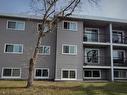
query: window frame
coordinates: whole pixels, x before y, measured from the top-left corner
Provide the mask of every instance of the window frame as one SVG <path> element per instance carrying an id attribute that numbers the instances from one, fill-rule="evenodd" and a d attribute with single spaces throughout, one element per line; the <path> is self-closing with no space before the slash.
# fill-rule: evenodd
<path id="1" fill-rule="evenodd" d="M 62 54 L 71 55 L 77 55 L 77 45 L 64 44 L 62 44 Z M 64 53 L 64 46 L 69 46 L 69 53 Z M 76 53 L 70 53 L 70 46 L 74 46 L 76 51 L 74 52 Z"/>
<path id="2" fill-rule="evenodd" d="M 37 79 L 49 79 L 49 72 L 49 68 L 44 68 L 38 67 L 40 68 L 35 68 L 34 74 L 34 78 Z M 41 71 L 45 69 L 47 69 L 48 71 L 48 76 L 46 77 L 41 77 L 43 76 L 40 77 L 36 76 L 36 71 L 37 69 L 41 69 Z"/>
<path id="3" fill-rule="evenodd" d="M 91 29 L 92 31 L 92 29 L 97 30 L 98 36 L 97 37 L 98 41 L 95 41 L 96 42 L 100 42 L 100 36 L 99 38 L 100 29 L 99 28 L 95 28 L 85 27 L 85 31 L 84 35 L 85 37 L 85 34 L 87 30 L 87 29 Z M 94 42 L 94 41 L 85 41 L 88 42 Z"/>
<path id="4" fill-rule="evenodd" d="M 39 46 L 43 48 L 44 47 L 49 47 L 49 53 L 39 53 L 39 52 L 38 50 L 38 55 L 50 55 L 51 51 L 51 46 L 47 45 L 41 45 Z"/>
<path id="5" fill-rule="evenodd" d="M 13 54 L 23 54 L 24 46 L 23 44 L 15 44 L 9 43 L 5 43 L 4 48 L 4 53 Z M 22 46 L 22 50 L 21 51 L 23 52 L 6 52 L 6 45 L 21 45 Z"/>
<path id="6" fill-rule="evenodd" d="M 21 68 L 13 67 L 2 67 L 2 69 L 1 78 L 6 79 L 20 79 L 21 78 L 21 74 L 22 72 Z M 4 70 L 5 69 L 12 69 L 10 70 L 19 69 L 20 71 L 20 75 L 16 77 L 17 76 L 12 76 L 13 71 L 12 73 L 11 71 L 11 76 L 9 77 L 10 76 L 5 77 L 7 76 L 3 76 Z"/>
<path id="7" fill-rule="evenodd" d="M 124 78 L 120 77 L 120 74 L 120 73 L 124 71 L 124 70 L 114 70 L 114 72 L 115 74 L 115 71 L 118 71 L 118 75 L 119 77 L 115 77 L 114 75 L 114 79 L 127 79 L 127 75 L 127 71 L 125 71 L 126 73 L 126 77 Z"/>
<path id="8" fill-rule="evenodd" d="M 123 37 L 125 36 L 124 31 L 120 30 L 112 30 L 112 36 L 113 36 L 113 32 L 122 33 L 122 39 L 121 39 L 123 42 L 121 43 L 118 42 L 118 43 L 113 42 L 113 38 L 112 39 L 112 43 L 115 44 L 123 44 L 124 42 L 124 39 Z"/>
<path id="9" fill-rule="evenodd" d="M 39 33 L 38 29 L 39 31 L 39 26 L 38 28 L 39 24 L 40 24 L 42 23 L 37 23 L 37 30 Z"/>
<path id="10" fill-rule="evenodd" d="M 43 23 L 37 23 L 37 31 L 40 32 L 39 29 L 38 25 Z M 45 25 L 49 28 L 48 24 Z M 46 31 L 43 32 L 46 33 Z M 44 28 L 44 30 L 45 30 L 45 29 Z M 48 28 L 48 30 L 49 30 L 49 29 Z"/>
<path id="11" fill-rule="evenodd" d="M 85 48 L 85 63 L 89 64 L 100 64 L 100 57 L 99 59 L 100 55 L 100 49 L 94 48 Z M 98 51 L 98 63 L 91 63 L 89 62 L 90 63 L 87 62 L 87 58 L 86 55 L 87 57 L 86 51 L 87 49 L 96 50 Z"/>
<path id="12" fill-rule="evenodd" d="M 21 31 L 25 30 L 25 21 L 20 21 L 14 20 L 7 20 L 6 29 L 11 30 L 23 30 Z M 15 28 L 16 29 L 10 28 L 8 28 L 8 23 L 9 21 L 12 22 L 17 22 L 15 23 L 20 22 L 24 23 L 23 24 L 23 29 L 19 29 Z"/>
<path id="13" fill-rule="evenodd" d="M 77 69 L 61 69 L 61 80 L 77 80 Z M 63 78 L 63 71 L 65 70 L 69 72 L 68 74 L 68 78 Z M 75 78 L 70 78 L 70 71 L 75 71 Z"/>
<path id="14" fill-rule="evenodd" d="M 78 22 L 74 21 L 63 21 L 62 24 L 63 30 L 76 31 L 78 31 Z M 70 23 L 75 23 L 76 25 L 76 29 L 66 29 L 64 28 L 64 24 L 65 22 Z M 69 27 L 70 27 L 70 26 L 69 25 Z"/>
<path id="15" fill-rule="evenodd" d="M 123 58 L 124 57 L 123 61 L 124 59 L 124 63 L 126 59 L 125 60 L 126 56 L 125 50 L 113 50 L 113 53 L 115 51 L 119 51 L 117 52 L 122 51 L 124 54 Z M 114 57 L 113 55 L 113 59 L 114 61 Z M 114 63 L 114 62 L 113 61 L 113 63 Z"/>
<path id="16" fill-rule="evenodd" d="M 101 70 L 84 70 L 83 69 L 84 73 L 83 78 L 86 79 L 101 79 Z M 94 71 L 99 71 L 100 77 L 93 77 L 93 72 Z M 90 71 L 92 76 L 92 77 L 85 77 L 85 71 Z"/>

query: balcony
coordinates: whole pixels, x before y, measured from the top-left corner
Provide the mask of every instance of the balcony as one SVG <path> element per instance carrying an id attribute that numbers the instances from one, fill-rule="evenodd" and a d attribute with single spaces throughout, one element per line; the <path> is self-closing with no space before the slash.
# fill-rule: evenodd
<path id="1" fill-rule="evenodd" d="M 120 44 L 127 44 L 127 37 L 116 35 L 114 35 L 112 41 L 113 43 Z"/>
<path id="2" fill-rule="evenodd" d="M 96 42 L 105 43 L 109 43 L 110 42 L 110 38 L 109 35 L 105 34 L 101 34 L 93 33 L 84 33 L 83 40 L 85 42 Z"/>
<path id="3" fill-rule="evenodd" d="M 125 33 L 122 31 L 113 31 L 113 33 L 112 37 L 113 37 L 112 41 L 113 43 L 122 44 L 127 44 L 127 36 L 123 34 Z"/>
<path id="4" fill-rule="evenodd" d="M 127 58 L 121 58 L 123 57 L 119 58 L 121 57 L 115 57 L 114 56 L 113 61 L 114 66 L 127 66 Z"/>
<path id="5" fill-rule="evenodd" d="M 111 65 L 110 62 L 110 57 L 100 56 L 84 56 L 84 61 L 83 66 L 110 66 Z"/>

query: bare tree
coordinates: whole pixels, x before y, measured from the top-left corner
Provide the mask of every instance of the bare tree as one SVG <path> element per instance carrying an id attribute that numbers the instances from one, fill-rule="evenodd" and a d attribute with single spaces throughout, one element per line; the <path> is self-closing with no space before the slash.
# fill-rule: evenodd
<path id="1" fill-rule="evenodd" d="M 34 12 L 41 14 L 42 18 L 41 27 L 41 31 L 40 29 L 39 33 L 37 37 L 37 40 L 36 45 L 34 50 L 33 55 L 30 60 L 29 65 L 29 72 L 27 84 L 27 88 L 31 88 L 32 86 L 34 73 L 34 69 L 36 62 L 38 56 L 37 56 L 39 49 L 39 48 L 42 43 L 42 39 L 47 33 L 55 30 L 57 25 L 58 20 L 56 19 L 60 16 L 65 17 L 72 15 L 72 14 L 75 10 L 80 4 L 81 0 L 32 0 L 31 6 L 32 4 L 32 10 L 33 8 Z M 96 3 L 96 0 L 82 0 L 85 2 Z M 48 30 L 46 32 L 45 30 L 46 24 L 47 26 L 47 21 L 49 21 L 48 24 L 48 26 L 50 26 Z"/>

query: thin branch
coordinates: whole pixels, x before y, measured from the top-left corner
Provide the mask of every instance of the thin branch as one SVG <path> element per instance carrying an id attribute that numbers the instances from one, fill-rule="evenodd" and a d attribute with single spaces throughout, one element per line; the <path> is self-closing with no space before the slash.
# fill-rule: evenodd
<path id="1" fill-rule="evenodd" d="M 95 3 L 93 4 L 98 5 L 98 0 L 89 0 L 87 1 L 92 4 Z"/>
<path id="2" fill-rule="evenodd" d="M 69 7 L 70 9 L 70 6 L 76 1 L 74 0 L 66 7 L 66 8 L 61 11 L 64 12 L 68 10 Z"/>
<path id="3" fill-rule="evenodd" d="M 54 10 L 48 14 L 46 18 L 50 17 L 50 15 L 51 15 L 56 11 Z"/>
<path id="4" fill-rule="evenodd" d="M 73 14 L 71 13 L 73 13 L 75 9 L 78 5 L 80 2 L 80 0 L 77 0 L 75 4 L 70 13 L 69 13 L 64 16 L 69 16 Z"/>
<path id="5" fill-rule="evenodd" d="M 43 18 L 43 23 L 42 23 L 43 25 L 46 19 L 47 21 L 47 15 L 50 10 L 53 6 L 58 0 L 54 0 L 54 1 L 48 8 L 45 13 L 45 14 Z"/>
<path id="6" fill-rule="evenodd" d="M 45 12 L 47 9 L 46 4 L 46 0 L 44 0 L 44 6 Z"/>

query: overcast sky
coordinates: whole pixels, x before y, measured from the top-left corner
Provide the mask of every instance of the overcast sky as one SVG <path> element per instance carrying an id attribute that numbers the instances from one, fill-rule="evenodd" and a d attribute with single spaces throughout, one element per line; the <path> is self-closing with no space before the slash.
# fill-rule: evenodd
<path id="1" fill-rule="evenodd" d="M 87 4 L 85 7 L 84 5 L 84 7 L 80 13 L 80 14 L 85 15 L 89 15 L 100 16 L 107 17 L 118 18 L 127 19 L 127 0 L 101 0 L 101 1 L 98 6 L 91 6 Z M 29 7 L 30 3 L 30 0 L 0 0 L 0 12 L 3 13 L 23 13 L 29 10 L 30 6 Z M 84 1 L 86 0 L 82 0 Z M 78 13 L 79 15 L 79 12 Z"/>

